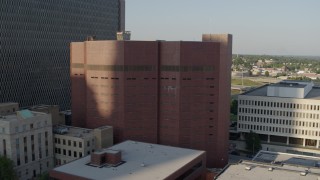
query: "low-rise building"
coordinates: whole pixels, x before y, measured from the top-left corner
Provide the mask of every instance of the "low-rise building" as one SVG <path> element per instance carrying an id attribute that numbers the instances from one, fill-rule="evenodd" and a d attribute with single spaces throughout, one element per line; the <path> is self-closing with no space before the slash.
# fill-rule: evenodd
<path id="1" fill-rule="evenodd" d="M 54 136 L 54 143 L 55 161 L 55 165 L 61 165 L 70 162 L 88 155 L 95 151 L 100 149 L 109 147 L 113 145 L 113 128 L 109 126 L 105 126 L 94 129 L 90 129 L 68 126 L 60 125 L 53 128 Z"/>
<path id="2" fill-rule="evenodd" d="M 30 179 L 39 175 L 53 168 L 53 159 L 52 126 L 51 115 L 49 114 L 27 110 L 19 110 L 19 106 L 18 103 L 4 103 L 0 105 L 0 140 L 1 144 L 0 149 L 0 154 L 6 156 L 14 162 L 14 168 L 19 179 Z"/>
<path id="3" fill-rule="evenodd" d="M 244 93 L 238 96 L 238 122 L 237 131 L 244 137 L 246 133 L 252 131 L 260 135 L 263 150 L 267 150 L 292 153 L 313 155 L 320 156 L 320 120 L 320 87 L 316 87 L 312 82 L 298 81 L 283 81 L 279 83 L 266 85 Z"/>
<path id="4" fill-rule="evenodd" d="M 126 141 L 104 150 L 94 152 L 93 154 L 53 169 L 50 173 L 50 177 L 60 180 L 79 179 L 95 179 L 99 180 L 110 179 L 195 179 L 205 175 L 206 153 L 203 151 L 160 145 L 133 141 Z"/>
<path id="5" fill-rule="evenodd" d="M 60 109 L 58 105 L 38 105 L 34 106 L 27 108 L 32 111 L 41 112 L 48 113 L 46 114 L 51 114 L 52 118 L 52 124 L 55 125 L 61 124 L 65 124 L 65 114 L 63 113 L 59 113 Z"/>

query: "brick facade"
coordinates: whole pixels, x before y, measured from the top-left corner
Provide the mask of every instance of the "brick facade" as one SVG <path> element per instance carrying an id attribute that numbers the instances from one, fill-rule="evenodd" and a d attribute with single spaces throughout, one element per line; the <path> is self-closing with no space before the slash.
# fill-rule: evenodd
<path id="1" fill-rule="evenodd" d="M 162 42 L 120 41 L 89 41 L 71 44 L 71 65 L 72 99 L 73 125 L 91 128 L 107 125 L 114 126 L 115 143 L 129 139 L 134 140 L 203 150 L 207 150 L 207 167 L 223 167 L 228 161 L 227 155 L 230 89 L 231 45 L 231 35 L 210 35 L 203 37 L 204 41 L 214 41 L 212 42 Z"/>

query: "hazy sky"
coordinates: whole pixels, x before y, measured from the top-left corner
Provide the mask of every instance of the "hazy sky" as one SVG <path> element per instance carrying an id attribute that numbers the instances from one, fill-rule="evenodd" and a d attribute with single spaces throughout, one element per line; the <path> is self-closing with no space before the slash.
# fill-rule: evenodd
<path id="1" fill-rule="evenodd" d="M 320 56 L 320 0 L 126 0 L 126 30 L 132 31 L 132 40 L 171 40 L 200 41 L 203 33 L 228 33 L 233 34 L 233 53 L 246 54 L 262 54 L 285 55 L 309 55 Z"/>

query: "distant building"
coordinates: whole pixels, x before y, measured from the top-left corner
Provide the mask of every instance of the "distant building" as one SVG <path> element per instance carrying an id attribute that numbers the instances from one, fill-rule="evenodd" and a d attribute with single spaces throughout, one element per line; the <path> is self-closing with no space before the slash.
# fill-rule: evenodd
<path id="1" fill-rule="evenodd" d="M 60 125 L 53 128 L 54 136 L 54 141 L 55 165 L 57 166 L 68 163 L 77 159 L 81 158 L 90 154 L 96 150 L 109 147 L 113 145 L 113 128 L 109 126 L 106 126 L 94 129 L 89 129 L 66 126 Z"/>
<path id="2" fill-rule="evenodd" d="M 263 150 L 267 150 L 300 154 L 320 156 L 320 124 L 319 120 L 320 116 L 320 88 L 314 86 L 313 82 L 295 81 L 290 81 L 286 80 L 275 84 L 266 85 L 242 94 L 238 96 L 238 127 L 237 131 L 241 133 L 242 137 L 251 131 L 258 133 L 262 142 L 262 146 Z"/>
<path id="3" fill-rule="evenodd" d="M 98 180 L 113 179 L 175 179 L 194 179 L 202 177 L 205 172 L 206 153 L 202 151 L 167 146 L 140 142 L 132 141 L 126 141 L 109 148 L 95 152 L 88 156 L 53 169 L 50 173 L 50 177 L 59 180 L 82 179 L 94 179 Z"/>
<path id="4" fill-rule="evenodd" d="M 258 180 L 282 179 L 299 180 L 303 179 L 306 180 L 314 180 L 319 179 L 320 173 L 319 165 L 320 159 L 319 157 L 311 157 L 299 155 L 283 153 L 260 151 L 255 157 L 252 161 L 248 161 L 242 160 L 235 164 L 230 164 L 214 179 L 221 180 L 228 180 L 232 179 L 243 180 Z"/>
<path id="5" fill-rule="evenodd" d="M 38 112 L 43 112 L 51 115 L 52 117 L 52 125 L 65 124 L 65 114 L 59 112 L 59 106 L 57 105 L 35 105 L 37 106 L 33 106 L 27 109 Z"/>
<path id="6" fill-rule="evenodd" d="M 66 125 L 68 126 L 71 126 L 72 124 L 72 114 L 71 110 L 64 110 L 66 111 L 62 111 L 58 112 L 60 113 L 60 116 L 64 116 L 64 123 L 61 123 Z"/>
<path id="7" fill-rule="evenodd" d="M 297 75 L 300 77 L 305 77 L 309 78 L 313 80 L 319 79 L 320 78 L 320 74 L 314 73 L 304 73 Z"/>
<path id="8" fill-rule="evenodd" d="M 5 103 L 0 105 L 0 140 L 1 144 L 0 149 L 0 154 L 6 156 L 14 162 L 14 167 L 19 179 L 31 179 L 53 168 L 53 157 L 52 128 L 51 115 L 44 113 L 25 110 L 19 110 L 19 107 L 18 103 Z"/>
<path id="9" fill-rule="evenodd" d="M 203 42 L 186 42 L 180 41 L 176 42 L 160 41 L 88 41 L 71 43 L 71 66 L 73 126 L 95 128 L 106 125 L 113 126 L 114 130 L 115 143 L 121 142 L 128 139 L 152 143 L 203 150 L 207 151 L 207 167 L 224 167 L 228 161 L 228 121 L 230 117 L 230 92 L 232 44 L 232 36 L 228 34 L 217 35 L 207 34 L 203 36 Z"/>
<path id="10" fill-rule="evenodd" d="M 232 71 L 232 77 L 249 77 L 250 76 L 249 71 Z"/>
<path id="11" fill-rule="evenodd" d="M 131 38 L 131 32 L 129 31 L 123 31 L 121 32 L 117 32 L 117 40 L 130 40 Z"/>

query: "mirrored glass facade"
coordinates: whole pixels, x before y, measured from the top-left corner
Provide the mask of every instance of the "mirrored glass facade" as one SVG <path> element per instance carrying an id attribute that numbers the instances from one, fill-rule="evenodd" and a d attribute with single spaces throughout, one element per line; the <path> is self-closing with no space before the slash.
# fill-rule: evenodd
<path id="1" fill-rule="evenodd" d="M 96 36 L 96 39 L 116 39 L 116 34 L 120 25 L 120 6 L 118 0 L 1 0 L 0 5 L 0 102 L 19 102 L 22 107 L 40 104 L 55 104 L 60 105 L 61 110 L 70 109 L 71 100 L 70 95 L 70 52 L 69 43 L 76 41 L 84 41 L 87 36 Z"/>

